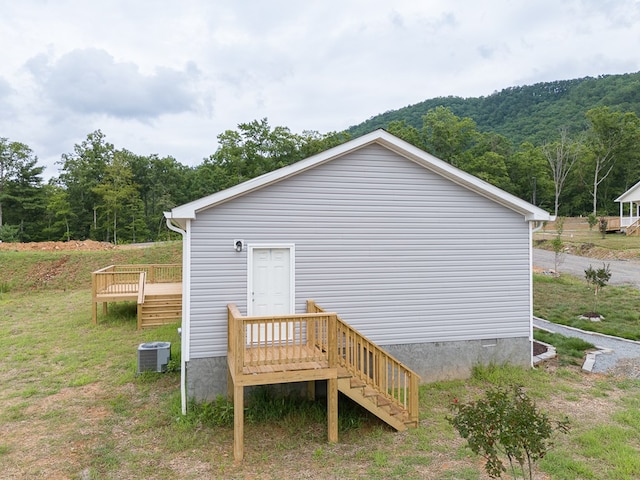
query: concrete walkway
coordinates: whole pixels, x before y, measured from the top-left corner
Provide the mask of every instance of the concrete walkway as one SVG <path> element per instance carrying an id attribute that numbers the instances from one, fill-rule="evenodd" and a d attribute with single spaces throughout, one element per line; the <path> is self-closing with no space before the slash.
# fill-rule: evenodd
<path id="1" fill-rule="evenodd" d="M 563 335 L 567 337 L 576 337 L 593 344 L 598 348 L 597 352 L 588 354 L 583 366 L 584 370 L 596 373 L 607 373 L 640 379 L 640 342 L 628 340 L 594 332 L 590 332 L 567 326 L 557 324 L 538 318 L 534 317 L 534 327 Z"/>
<path id="2" fill-rule="evenodd" d="M 533 326 L 569 337 L 577 337 L 593 344 L 598 348 L 598 352 L 588 354 L 583 369 L 597 373 L 607 373 L 640 379 L 640 342 L 633 341 L 578 329 L 553 323 L 539 318 L 534 318 Z M 635 261 L 605 260 L 609 265 L 612 276 L 609 283 L 613 285 L 632 285 L 640 289 L 640 263 Z M 584 278 L 584 270 L 591 265 L 595 268 L 602 266 L 602 260 L 568 254 L 564 254 L 558 269 L 559 273 L 565 273 Z M 554 269 L 554 252 L 534 248 L 533 261 L 535 266 L 547 269 Z"/>

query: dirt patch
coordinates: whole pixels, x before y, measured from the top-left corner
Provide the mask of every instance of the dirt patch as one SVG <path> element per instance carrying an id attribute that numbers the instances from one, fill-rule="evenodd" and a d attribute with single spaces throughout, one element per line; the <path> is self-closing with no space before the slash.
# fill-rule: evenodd
<path id="1" fill-rule="evenodd" d="M 534 341 L 533 344 L 533 355 L 536 356 L 540 355 L 547 352 L 548 349 L 547 346 L 538 342 Z"/>
<path id="2" fill-rule="evenodd" d="M 118 248 L 109 242 L 99 242 L 91 240 L 85 240 L 83 241 L 55 242 L 40 242 L 18 243 L 0 243 L 0 250 L 17 251 L 91 251 L 110 250 Z"/>
<path id="3" fill-rule="evenodd" d="M 64 271 L 65 265 L 69 259 L 69 255 L 65 255 L 54 262 L 38 262 L 29 270 L 28 278 L 33 279 L 34 281 L 34 288 L 44 285 L 54 279 Z"/>

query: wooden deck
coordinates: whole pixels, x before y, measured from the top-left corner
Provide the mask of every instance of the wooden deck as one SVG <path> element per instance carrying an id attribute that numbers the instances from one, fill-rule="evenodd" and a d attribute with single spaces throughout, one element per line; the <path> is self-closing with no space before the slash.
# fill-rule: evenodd
<path id="1" fill-rule="evenodd" d="M 398 430 L 417 425 L 419 376 L 340 319 L 335 313 L 325 312 L 310 299 L 307 303 L 307 313 L 268 317 L 242 317 L 235 305 L 228 305 L 228 353 L 229 381 L 228 390 L 234 401 L 234 458 L 239 461 L 243 458 L 244 404 L 244 386 L 296 382 L 308 382 L 309 395 L 314 396 L 314 380 L 327 380 L 328 440 L 336 443 L 338 439 L 338 395 L 339 391 Z"/>
<path id="2" fill-rule="evenodd" d="M 111 285 L 96 294 L 96 297 L 102 301 L 137 301 L 138 297 L 137 284 Z M 174 283 L 159 283 L 161 284 L 146 283 L 144 287 L 145 295 L 169 295 L 182 294 L 182 282 L 176 282 Z M 121 287 L 131 290 L 130 292 L 120 292 Z"/>
<path id="3" fill-rule="evenodd" d="M 182 271 L 181 266 L 172 264 L 150 265 L 133 265 L 109 266 L 92 273 L 92 317 L 93 323 L 97 323 L 98 315 L 98 303 L 103 303 L 103 315 L 108 312 L 108 303 L 129 301 L 137 303 L 137 317 L 138 329 L 151 327 L 180 321 L 182 313 L 182 285 L 181 281 Z"/>

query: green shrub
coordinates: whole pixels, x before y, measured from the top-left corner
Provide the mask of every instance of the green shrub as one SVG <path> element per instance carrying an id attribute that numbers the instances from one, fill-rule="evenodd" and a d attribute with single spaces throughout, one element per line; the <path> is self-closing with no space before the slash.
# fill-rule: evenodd
<path id="1" fill-rule="evenodd" d="M 505 388 L 494 388 L 487 391 L 484 398 L 464 404 L 455 399 L 451 407 L 455 415 L 447 419 L 463 438 L 467 440 L 469 448 L 486 459 L 485 470 L 493 478 L 498 478 L 507 470 L 503 462 L 505 456 L 508 460 L 513 478 L 517 478 L 516 469 L 517 464 L 523 477 L 533 479 L 533 465 L 546 454 L 551 445 L 549 441 L 554 431 L 568 432 L 568 420 L 558 421 L 555 429 L 547 415 L 539 411 L 534 403 L 518 385 Z"/>
<path id="2" fill-rule="evenodd" d="M 19 227 L 6 224 L 0 226 L 0 242 L 14 243 L 20 241 L 19 234 Z"/>

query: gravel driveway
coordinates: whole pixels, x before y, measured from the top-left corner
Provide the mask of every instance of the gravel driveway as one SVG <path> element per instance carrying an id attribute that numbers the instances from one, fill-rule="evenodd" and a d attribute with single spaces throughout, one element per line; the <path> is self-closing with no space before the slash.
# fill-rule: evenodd
<path id="1" fill-rule="evenodd" d="M 640 378 L 640 342 L 628 340 L 556 324 L 534 317 L 534 326 L 558 333 L 568 337 L 577 337 L 593 344 L 600 349 L 598 353 L 588 355 L 583 368 L 590 371 L 600 373 L 609 373 L 634 378 Z M 609 264 L 612 275 L 609 283 L 613 285 L 632 285 L 640 289 L 640 263 L 636 261 L 607 260 L 603 263 Z M 595 268 L 602 266 L 603 260 L 568 254 L 564 254 L 557 270 L 561 273 L 565 273 L 584 278 L 584 270 L 591 265 Z M 534 248 L 533 257 L 534 266 L 549 269 L 554 269 L 554 252 Z"/>
<path id="2" fill-rule="evenodd" d="M 640 289 L 640 262 L 623 260 L 604 260 L 585 257 L 569 254 L 562 254 L 560 263 L 558 267 L 559 272 L 573 275 L 584 279 L 584 271 L 591 265 L 595 268 L 601 267 L 603 263 L 609 264 L 612 275 L 609 284 L 616 285 L 633 285 Z M 533 263 L 535 266 L 547 269 L 554 269 L 554 262 L 555 252 L 538 249 L 533 249 Z"/>

